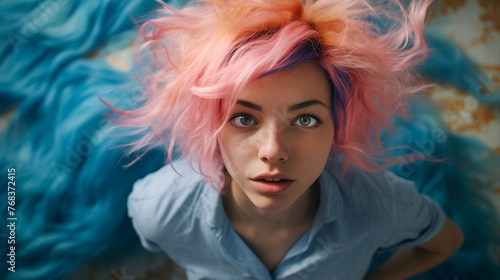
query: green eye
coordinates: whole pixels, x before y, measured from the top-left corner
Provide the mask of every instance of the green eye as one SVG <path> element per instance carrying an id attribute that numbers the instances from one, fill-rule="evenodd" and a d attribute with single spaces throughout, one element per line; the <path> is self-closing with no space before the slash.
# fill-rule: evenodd
<path id="1" fill-rule="evenodd" d="M 234 117 L 231 121 L 235 126 L 240 127 L 245 127 L 256 124 L 255 120 L 252 117 L 244 115 L 241 115 Z"/>
<path id="2" fill-rule="evenodd" d="M 317 124 L 318 122 L 319 121 L 315 118 L 309 115 L 301 115 L 303 116 L 299 116 L 294 123 L 294 125 L 300 126 L 303 127 L 311 127 Z"/>

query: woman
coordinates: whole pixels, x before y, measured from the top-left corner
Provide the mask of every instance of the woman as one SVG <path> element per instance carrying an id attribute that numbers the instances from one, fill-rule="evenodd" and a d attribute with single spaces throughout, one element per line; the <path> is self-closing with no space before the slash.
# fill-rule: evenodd
<path id="1" fill-rule="evenodd" d="M 190 279 L 362 279 L 366 275 L 374 253 L 385 250 L 398 250 L 388 261 L 367 275 L 365 279 L 404 279 L 426 270 L 445 260 L 457 250 L 463 239 L 461 232 L 432 199 L 418 194 L 412 183 L 380 170 L 398 162 L 384 155 L 381 142 L 393 116 L 404 116 L 408 98 L 423 87 L 413 82 L 414 75 L 409 69 L 426 57 L 426 48 L 422 33 L 423 20 L 429 1 L 412 2 L 407 10 L 398 1 L 371 6 L 361 1 L 253 1 L 207 1 L 176 10 L 164 5 L 165 16 L 148 22 L 142 26 L 142 36 L 154 62 L 145 80 L 145 103 L 136 110 L 121 113 L 130 117 L 124 124 L 150 130 L 135 145 L 136 150 L 163 141 L 168 146 L 170 160 L 176 144 L 186 157 L 175 161 L 136 183 L 128 201 L 129 213 L 143 245 L 150 250 L 163 250 L 177 263 L 185 268 Z M 390 21 L 391 27 L 374 23 Z"/>

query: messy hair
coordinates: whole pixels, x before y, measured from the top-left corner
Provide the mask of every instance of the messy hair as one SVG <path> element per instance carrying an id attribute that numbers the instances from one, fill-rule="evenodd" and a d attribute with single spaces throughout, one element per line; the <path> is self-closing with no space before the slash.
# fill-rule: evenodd
<path id="1" fill-rule="evenodd" d="M 405 116 L 409 98 L 422 88 L 412 68 L 426 58 L 427 47 L 423 37 L 423 27 L 426 10 L 431 0 L 416 1 L 406 4 L 397 1 L 329 0 L 308 1 L 292 0 L 200 0 L 178 10 L 162 2 L 159 17 L 146 21 L 140 28 L 141 49 L 137 57 L 138 64 L 145 69 L 138 76 L 143 87 L 144 100 L 138 108 L 130 111 L 115 111 L 126 117 L 121 124 L 137 128 L 136 133 L 143 133 L 142 138 L 131 144 L 133 152 L 160 144 L 167 147 L 169 161 L 175 147 L 180 149 L 192 164 L 197 163 L 199 171 L 208 178 L 220 182 L 224 180 L 222 172 L 223 164 L 217 142 L 217 136 L 229 117 L 229 112 L 248 83 L 270 73 L 276 72 L 302 60 L 314 60 L 322 67 L 331 83 L 332 105 L 335 134 L 333 153 L 343 152 L 344 166 L 351 164 L 365 170 L 374 171 L 387 167 L 392 162 L 383 160 L 382 138 L 385 129 L 390 128 L 392 116 Z"/>

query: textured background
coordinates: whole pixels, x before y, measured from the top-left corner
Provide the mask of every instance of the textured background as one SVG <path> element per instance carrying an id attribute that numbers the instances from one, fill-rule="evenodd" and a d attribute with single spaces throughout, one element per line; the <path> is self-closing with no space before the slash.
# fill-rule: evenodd
<path id="1" fill-rule="evenodd" d="M 500 88 L 500 1 L 496 0 L 444 0 L 436 2 L 430 16 L 429 24 L 432 28 L 440 30 L 455 42 L 476 62 L 482 67 L 486 74 L 488 80 L 484 80 L 484 87 L 490 91 Z M 477 137 L 494 149 L 496 153 L 500 155 L 500 108 L 494 108 L 490 106 L 480 105 L 476 99 L 454 88 L 437 85 L 430 91 L 432 95 L 446 110 L 442 116 L 448 127 L 457 132 Z"/>

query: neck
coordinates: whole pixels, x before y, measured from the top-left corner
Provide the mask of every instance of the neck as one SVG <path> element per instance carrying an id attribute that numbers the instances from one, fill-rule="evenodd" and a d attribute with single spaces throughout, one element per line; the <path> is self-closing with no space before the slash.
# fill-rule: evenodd
<path id="1" fill-rule="evenodd" d="M 285 228 L 301 227 L 305 224 L 311 224 L 314 219 L 319 203 L 319 184 L 316 182 L 289 207 L 279 211 L 265 211 L 256 207 L 241 191 L 237 185 L 229 178 L 228 190 L 227 194 L 223 197 L 224 206 L 228 217 L 232 224 L 247 225 L 268 230 L 275 230 Z"/>

